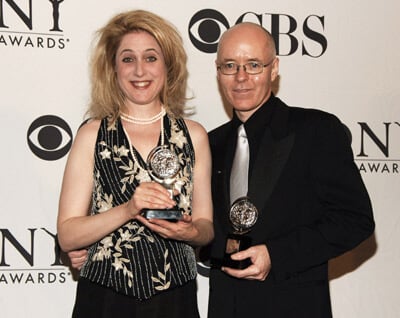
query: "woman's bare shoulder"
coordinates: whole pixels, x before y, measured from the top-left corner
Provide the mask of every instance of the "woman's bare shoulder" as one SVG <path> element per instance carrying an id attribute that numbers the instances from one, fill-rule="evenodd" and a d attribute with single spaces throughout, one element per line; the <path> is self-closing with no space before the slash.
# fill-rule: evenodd
<path id="1" fill-rule="evenodd" d="M 75 140 L 76 143 L 90 144 L 94 143 L 97 136 L 101 121 L 99 120 L 92 120 L 92 119 L 85 122 L 79 127 Z"/>
<path id="2" fill-rule="evenodd" d="M 199 122 L 189 119 L 185 119 L 185 122 L 188 128 L 191 135 L 196 135 L 199 137 L 203 137 L 201 136 L 207 135 L 207 131 L 205 129 Z"/>

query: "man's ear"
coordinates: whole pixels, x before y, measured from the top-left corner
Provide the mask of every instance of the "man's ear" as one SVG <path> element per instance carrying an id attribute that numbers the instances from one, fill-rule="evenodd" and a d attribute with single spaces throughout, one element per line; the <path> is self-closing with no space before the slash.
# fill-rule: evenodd
<path id="1" fill-rule="evenodd" d="M 274 61 L 273 61 L 271 73 L 271 81 L 274 81 L 277 77 L 279 73 L 279 59 L 277 56 Z"/>

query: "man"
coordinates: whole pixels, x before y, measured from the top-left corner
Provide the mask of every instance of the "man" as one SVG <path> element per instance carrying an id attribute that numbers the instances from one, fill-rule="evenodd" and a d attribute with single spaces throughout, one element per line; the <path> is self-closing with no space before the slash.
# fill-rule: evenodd
<path id="1" fill-rule="evenodd" d="M 285 318 L 321 318 L 332 317 L 329 292 L 328 265 L 329 260 L 355 247 L 373 233 L 374 223 L 369 197 L 353 159 L 351 147 L 343 126 L 335 116 L 321 111 L 290 107 L 274 96 L 271 90 L 272 82 L 277 78 L 279 62 L 276 56 L 273 38 L 267 31 L 258 25 L 250 23 L 241 23 L 227 30 L 220 39 L 216 60 L 218 81 L 223 95 L 234 111 L 232 120 L 209 133 L 213 162 L 212 188 L 213 192 L 215 237 L 211 251 L 212 260 L 217 266 L 212 268 L 210 273 L 209 318 L 260 317 Z M 246 235 L 251 238 L 252 246 L 231 255 L 232 260 L 240 261 L 250 258 L 251 264 L 242 270 L 222 265 L 229 235 L 234 231 L 228 216 L 234 198 L 229 192 L 238 184 L 230 181 L 238 128 L 243 122 L 250 150 L 248 169 L 248 180 L 239 183 L 248 183 L 247 197 L 259 213 L 254 225 Z"/>

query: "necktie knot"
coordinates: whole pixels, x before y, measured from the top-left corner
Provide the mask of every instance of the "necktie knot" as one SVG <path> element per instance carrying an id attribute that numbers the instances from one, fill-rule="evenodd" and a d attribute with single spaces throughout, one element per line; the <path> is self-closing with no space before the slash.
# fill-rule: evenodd
<path id="1" fill-rule="evenodd" d="M 247 139 L 247 137 L 245 129 L 243 124 L 239 126 L 238 131 L 238 135 L 240 138 L 244 138 Z"/>

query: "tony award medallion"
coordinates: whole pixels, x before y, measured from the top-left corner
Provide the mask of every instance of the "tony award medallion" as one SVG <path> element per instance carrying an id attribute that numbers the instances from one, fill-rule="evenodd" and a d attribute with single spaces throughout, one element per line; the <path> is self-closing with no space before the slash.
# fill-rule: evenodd
<path id="1" fill-rule="evenodd" d="M 173 190 L 177 175 L 180 170 L 179 160 L 175 152 L 171 151 L 167 145 L 162 145 L 153 149 L 150 153 L 147 159 L 147 169 L 151 177 L 157 182 L 163 185 L 170 193 L 170 197 L 173 198 Z M 147 218 L 155 218 L 164 219 L 172 221 L 177 221 L 183 216 L 178 207 L 176 207 L 169 209 L 145 209 L 142 214 Z"/>
<path id="2" fill-rule="evenodd" d="M 258 216 L 258 210 L 250 201 L 248 197 L 241 197 L 232 203 L 229 215 L 229 219 L 234 230 L 233 233 L 228 234 L 226 242 L 224 259 L 223 261 L 223 265 L 233 268 L 242 269 L 248 267 L 251 263 L 250 259 L 246 259 L 241 261 L 232 260 L 230 256 L 232 254 L 248 248 L 251 246 L 251 237 L 244 235 L 249 232 L 256 223 Z"/>

